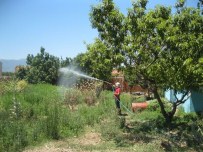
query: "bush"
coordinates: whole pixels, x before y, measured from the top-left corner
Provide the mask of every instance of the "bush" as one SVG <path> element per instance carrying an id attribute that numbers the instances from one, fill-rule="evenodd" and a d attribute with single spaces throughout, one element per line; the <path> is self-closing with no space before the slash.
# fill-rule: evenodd
<path id="1" fill-rule="evenodd" d="M 2 132 L 1 131 L 1 136 L 0 138 L 2 142 L 0 146 L 1 151 L 14 151 L 19 152 L 23 150 L 29 143 L 27 135 L 27 130 L 24 125 L 23 122 L 18 121 L 10 122 L 6 121 L 8 122 L 4 122 L 4 124 L 1 123 L 0 128 Z"/>
<path id="2" fill-rule="evenodd" d="M 21 92 L 25 90 L 28 85 L 28 84 L 25 80 L 21 80 L 17 82 L 17 87 L 16 88 L 18 92 Z"/>
<path id="3" fill-rule="evenodd" d="M 100 129 L 102 137 L 106 140 L 114 140 L 118 135 L 122 133 L 122 131 L 120 129 L 120 122 L 117 120 L 112 118 L 112 120 L 108 119 L 110 120 L 103 120 L 105 121 L 101 122 Z"/>
<path id="4" fill-rule="evenodd" d="M 70 109 L 74 110 L 76 105 L 77 105 L 82 102 L 81 98 L 82 100 L 82 94 L 79 90 L 75 89 L 67 89 L 64 94 L 64 103 L 68 105 L 69 105 Z"/>
<path id="5" fill-rule="evenodd" d="M 136 102 L 146 102 L 146 98 L 143 94 L 143 96 L 140 96 L 136 97 L 135 103 Z"/>
<path id="6" fill-rule="evenodd" d="M 102 137 L 107 140 L 113 140 L 117 146 L 124 146 L 134 142 L 150 142 L 150 136 L 161 137 L 168 135 L 167 138 L 171 143 L 186 142 L 188 147 L 197 147 L 201 150 L 201 145 L 203 141 L 203 127 L 202 118 L 194 113 L 188 114 L 182 113 L 180 109 L 177 115 L 174 125 L 178 131 L 175 130 L 175 135 L 171 135 L 164 127 L 164 119 L 160 112 L 160 111 L 157 101 L 155 100 L 149 102 L 149 107 L 141 112 L 137 112 L 137 113 L 121 119 L 117 115 L 112 91 L 102 91 L 98 99 L 93 94 L 93 92 L 89 92 L 83 93 L 77 90 L 65 90 L 67 96 L 60 96 L 57 86 L 42 84 L 32 85 L 28 84 L 24 91 L 20 92 L 5 92 L 1 95 L 0 102 L 0 151 L 22 151 L 26 146 L 33 145 L 48 139 L 56 139 L 56 140 L 67 137 L 79 135 L 83 131 L 85 126 L 93 126 L 97 123 L 99 123 Z M 72 96 L 74 97 L 73 104 L 78 106 L 76 110 L 70 111 L 64 104 L 64 102 L 68 104 Z M 127 106 L 132 100 L 130 95 L 123 93 L 120 100 Z M 93 106 L 88 106 L 85 102 L 86 96 L 91 96 L 93 102 L 89 103 L 97 103 Z M 164 105 L 169 106 L 168 102 L 164 102 Z M 8 85 L 12 86 L 9 81 Z"/>
<path id="7" fill-rule="evenodd" d="M 146 110 L 151 111 L 156 111 L 160 109 L 160 107 L 157 101 L 158 100 L 152 100 L 148 102 L 148 106 Z"/>
<path id="8" fill-rule="evenodd" d="M 94 91 L 90 91 L 86 90 L 82 92 L 84 102 L 89 106 L 95 105 L 97 99 L 96 95 Z"/>
<path id="9" fill-rule="evenodd" d="M 3 95 L 5 92 L 5 83 L 2 81 L 0 81 L 0 95 Z"/>
<path id="10" fill-rule="evenodd" d="M 8 93 L 12 93 L 16 91 L 15 88 L 16 90 L 16 81 L 12 80 L 2 80 L 4 81 L 0 81 L 0 95 L 3 94 L 1 95 Z"/>
<path id="11" fill-rule="evenodd" d="M 53 107 L 52 106 L 50 107 L 47 115 L 45 124 L 46 126 L 46 134 L 47 136 L 52 138 L 53 139 L 59 139 L 60 137 L 60 133 L 59 129 L 60 123 L 59 119 L 60 121 L 59 109 L 58 105 L 55 103 Z"/>
<path id="12" fill-rule="evenodd" d="M 132 99 L 132 95 L 128 93 L 122 93 L 120 98 L 121 98 L 122 105 L 123 103 L 125 107 L 126 106 L 129 110 L 131 107 Z"/>
<path id="13" fill-rule="evenodd" d="M 48 138 L 57 139 L 60 137 L 60 132 L 58 126 L 60 126 L 59 119 L 59 111 L 58 113 L 59 103 L 58 107 L 54 107 L 53 102 L 60 101 L 60 96 L 56 95 L 57 91 L 55 86 L 47 85 L 28 85 L 23 92 L 17 92 L 10 89 L 14 82 L 8 82 L 7 85 L 7 90 L 0 99 L 1 103 L 0 108 L 0 114 L 2 119 L 0 119 L 0 141 L 4 141 L 0 143 L 0 149 L 3 151 L 21 151 L 26 146 L 33 143 L 41 141 Z"/>

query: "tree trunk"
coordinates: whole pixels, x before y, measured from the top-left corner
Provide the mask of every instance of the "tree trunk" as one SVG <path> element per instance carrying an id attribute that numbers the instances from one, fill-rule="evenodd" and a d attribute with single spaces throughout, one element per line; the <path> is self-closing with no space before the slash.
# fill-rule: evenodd
<path id="1" fill-rule="evenodd" d="M 177 107 L 177 106 L 176 102 L 173 102 L 173 104 L 171 112 L 169 112 L 169 117 L 171 120 L 172 122 L 172 119 L 176 111 Z"/>
<path id="2" fill-rule="evenodd" d="M 171 124 L 171 123 L 174 113 L 171 112 L 170 114 L 166 112 L 164 105 L 162 101 L 158 92 L 157 88 L 153 88 L 153 90 L 152 90 L 154 94 L 154 95 L 158 102 L 160 106 L 162 115 L 164 116 L 166 124 L 168 125 L 166 126 L 170 126 Z"/>

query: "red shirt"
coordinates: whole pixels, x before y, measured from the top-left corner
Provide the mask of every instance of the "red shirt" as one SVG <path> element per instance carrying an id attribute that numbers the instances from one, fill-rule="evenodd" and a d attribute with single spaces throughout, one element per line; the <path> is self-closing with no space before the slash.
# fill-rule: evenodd
<path id="1" fill-rule="evenodd" d="M 119 98 L 120 96 L 121 91 L 120 87 L 119 87 L 115 88 L 115 89 L 114 93 L 115 97 Z"/>

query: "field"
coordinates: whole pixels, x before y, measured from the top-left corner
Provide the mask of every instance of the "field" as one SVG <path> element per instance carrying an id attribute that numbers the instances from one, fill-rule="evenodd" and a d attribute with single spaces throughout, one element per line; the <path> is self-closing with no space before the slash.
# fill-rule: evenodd
<path id="1" fill-rule="evenodd" d="M 139 110 L 132 114 L 122 108 L 122 110 L 127 116 L 117 116 L 113 97 L 111 91 L 102 91 L 98 94 L 95 94 L 94 90 L 85 90 L 81 91 L 77 89 L 68 89 L 47 84 L 30 85 L 23 81 L 18 82 L 12 81 L 0 82 L 0 151 L 7 152 L 11 152 L 24 151 L 28 152 L 43 151 L 115 151 L 141 151 L 145 152 L 152 151 L 201 151 L 203 148 L 203 130 L 202 116 L 194 113 L 186 114 L 180 108 L 176 114 L 172 128 L 165 127 L 164 120 L 160 112 L 155 100 L 151 101 L 149 107 L 145 110 L 141 111 Z M 129 110 L 132 102 L 140 102 L 138 98 L 124 92 L 121 97 L 122 102 Z"/>

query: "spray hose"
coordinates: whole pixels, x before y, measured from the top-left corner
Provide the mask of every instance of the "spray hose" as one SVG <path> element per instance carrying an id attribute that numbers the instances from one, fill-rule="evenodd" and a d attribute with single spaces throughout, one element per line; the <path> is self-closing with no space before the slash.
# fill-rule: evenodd
<path id="1" fill-rule="evenodd" d="M 134 114 L 120 101 L 115 95 L 115 98 L 119 101 L 120 105 L 124 107 L 128 113 L 129 112 L 130 114 Z M 108 84 L 112 85 L 112 82 L 111 84 L 110 82 L 99 79 L 95 78 L 95 80 L 101 81 Z M 112 89 L 114 93 L 114 87 L 112 86 Z"/>
<path id="2" fill-rule="evenodd" d="M 119 101 L 120 105 L 124 107 L 128 113 L 129 112 L 130 114 L 134 114 L 120 101 L 115 95 L 115 98 Z M 112 89 L 114 93 L 114 87 L 112 85 Z"/>
<path id="3" fill-rule="evenodd" d="M 115 95 L 115 98 L 119 101 L 120 105 L 124 107 L 128 113 L 129 112 L 130 114 L 134 114 L 120 101 Z M 111 85 L 112 83 L 102 80 L 98 79 L 99 80 L 106 83 Z M 112 89 L 114 93 L 114 87 L 112 85 Z"/>

